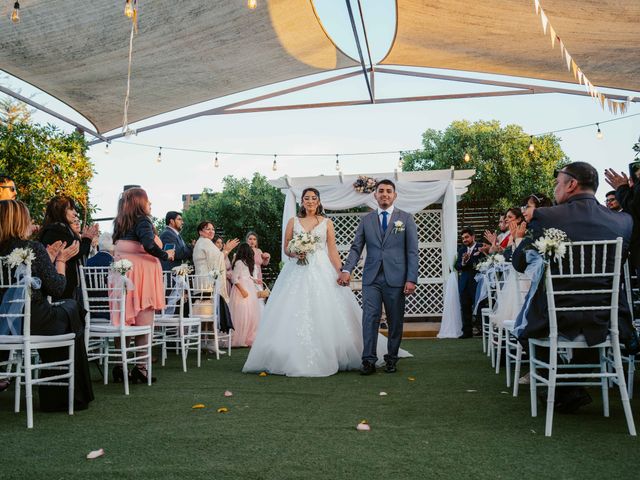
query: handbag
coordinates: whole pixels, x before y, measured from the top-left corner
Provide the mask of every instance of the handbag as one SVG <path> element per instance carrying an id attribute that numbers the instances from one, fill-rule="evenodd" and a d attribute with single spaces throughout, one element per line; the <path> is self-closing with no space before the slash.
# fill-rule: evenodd
<path id="1" fill-rule="evenodd" d="M 263 299 L 267 299 L 270 295 L 271 292 L 269 288 L 265 285 L 264 284 L 264 289 L 262 290 L 257 291 L 257 294 L 258 298 Z"/>

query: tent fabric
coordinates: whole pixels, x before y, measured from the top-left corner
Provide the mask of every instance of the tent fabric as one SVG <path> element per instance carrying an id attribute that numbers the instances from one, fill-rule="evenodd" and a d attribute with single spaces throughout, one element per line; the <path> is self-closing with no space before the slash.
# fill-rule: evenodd
<path id="1" fill-rule="evenodd" d="M 548 31 L 544 34 L 532 0 L 503 0 L 488 2 L 474 2 L 466 0 L 397 0 L 397 22 L 395 39 L 382 64 L 427 67 L 507 75 L 554 81 L 577 83 L 561 55 L 557 40 L 553 50 Z M 640 91 L 640 64 L 637 60 L 637 47 L 640 43 L 640 2 L 620 0 L 542 0 L 541 4 L 550 22 L 577 64 L 596 86 Z"/>
<path id="2" fill-rule="evenodd" d="M 139 3 L 139 33 L 134 37 L 129 123 L 208 100 L 278 82 L 325 71 L 357 65 L 334 46 L 318 21 L 311 0 L 271 0 L 250 11 L 244 1 L 212 0 L 198 2 L 167 0 L 143 0 Z M 4 23 L 0 33 L 0 68 L 66 103 L 85 117 L 102 133 L 122 126 L 131 22 L 124 15 L 124 0 L 31 0 L 22 3 L 20 24 Z"/>

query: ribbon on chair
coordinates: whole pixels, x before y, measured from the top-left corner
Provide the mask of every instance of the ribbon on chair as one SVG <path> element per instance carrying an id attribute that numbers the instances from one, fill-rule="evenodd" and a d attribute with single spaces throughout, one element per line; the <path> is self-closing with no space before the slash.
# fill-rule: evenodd
<path id="1" fill-rule="evenodd" d="M 110 272 L 108 275 L 108 283 L 113 286 L 113 288 L 117 291 L 122 289 L 126 289 L 128 291 L 132 291 L 134 288 L 134 284 L 126 275 L 115 272 Z"/>
<path id="2" fill-rule="evenodd" d="M 532 302 L 534 296 L 544 275 L 545 269 L 547 264 L 542 256 L 537 250 L 526 250 L 526 258 L 527 266 L 524 273 L 531 279 L 531 286 L 525 298 L 524 303 L 515 321 L 513 333 L 519 339 L 528 324 L 527 316 L 529 312 Z"/>
<path id="3" fill-rule="evenodd" d="M 172 277 L 174 280 L 174 286 L 169 296 L 169 300 L 167 305 L 165 309 L 165 314 L 170 315 L 174 315 L 175 313 L 176 306 L 179 300 L 183 298 L 184 293 L 187 289 L 187 282 L 185 276 L 181 275 L 175 275 Z"/>
<path id="4" fill-rule="evenodd" d="M 4 335 L 8 334 L 15 335 L 20 335 L 22 332 L 22 323 L 26 297 L 26 288 L 41 289 L 41 280 L 37 277 L 32 277 L 30 268 L 26 264 L 21 264 L 16 269 L 14 274 L 17 284 L 8 288 L 3 297 L 0 306 L 0 318 L 4 318 L 7 322 L 0 322 L 0 335 Z"/>

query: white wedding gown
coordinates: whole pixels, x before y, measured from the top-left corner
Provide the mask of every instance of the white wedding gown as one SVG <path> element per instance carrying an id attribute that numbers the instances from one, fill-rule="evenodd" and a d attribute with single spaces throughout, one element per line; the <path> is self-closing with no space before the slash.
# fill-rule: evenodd
<path id="1" fill-rule="evenodd" d="M 351 370 L 360 368 L 363 345 L 361 321 L 362 311 L 351 289 L 337 285 L 337 274 L 330 261 L 327 250 L 327 220 L 325 219 L 310 232 L 319 237 L 315 252 L 307 256 L 309 265 L 299 265 L 294 261 L 287 262 L 277 279 L 262 315 L 255 340 L 242 372 L 266 372 L 293 377 L 320 377 L 333 375 L 340 370 Z M 377 348 L 378 363 L 383 364 L 383 356 L 387 351 L 387 339 L 379 333 Z M 294 218 L 294 234 L 304 231 L 299 220 Z M 400 350 L 399 357 L 411 357 L 407 351 Z"/>

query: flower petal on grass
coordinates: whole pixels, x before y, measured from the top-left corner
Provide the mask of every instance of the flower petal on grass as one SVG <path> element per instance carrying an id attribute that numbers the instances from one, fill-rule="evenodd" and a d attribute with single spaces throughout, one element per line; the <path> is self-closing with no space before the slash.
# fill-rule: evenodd
<path id="1" fill-rule="evenodd" d="M 386 396 L 388 395 L 387 392 L 381 391 L 379 394 L 379 396 Z"/>
<path id="2" fill-rule="evenodd" d="M 369 426 L 368 421 L 363 419 L 363 420 L 360 421 L 356 428 L 359 431 L 370 431 L 371 429 L 370 424 Z"/>
<path id="3" fill-rule="evenodd" d="M 268 376 L 267 372 L 263 371 L 264 372 L 260 372 L 259 375 L 260 377 L 264 377 Z"/>
<path id="4" fill-rule="evenodd" d="M 205 405 L 201 403 L 197 404 L 196 404 L 191 407 L 193 409 L 204 409 L 205 407 Z"/>
<path id="5" fill-rule="evenodd" d="M 412 382 L 416 380 L 416 378 L 412 376 L 410 376 L 409 378 L 408 376 L 408 381 L 411 381 Z"/>
<path id="6" fill-rule="evenodd" d="M 221 407 L 217 409 L 217 413 L 228 413 L 228 411 L 229 411 L 227 407 Z"/>
<path id="7" fill-rule="evenodd" d="M 89 452 L 86 456 L 87 459 L 95 459 L 100 457 L 104 455 L 105 454 L 104 449 L 100 448 L 100 449 Z"/>
<path id="8" fill-rule="evenodd" d="M 474 393 L 478 391 L 473 389 L 469 389 L 465 391 L 468 393 Z"/>
<path id="9" fill-rule="evenodd" d="M 231 391 L 227 390 L 226 390 L 223 395 L 226 397 L 230 397 L 234 395 L 233 394 Z"/>

